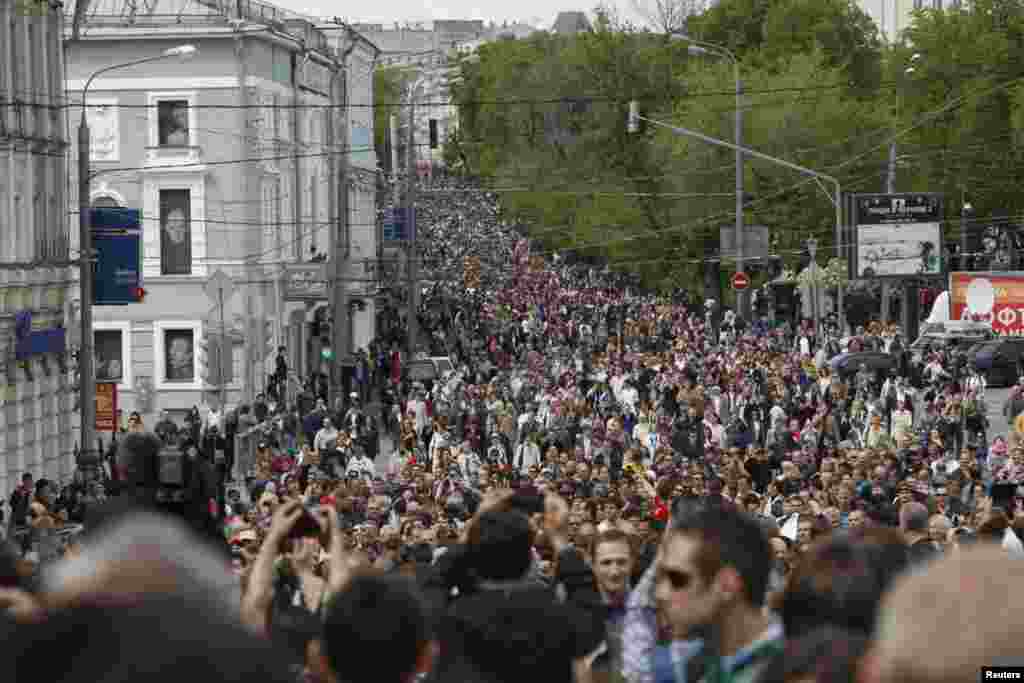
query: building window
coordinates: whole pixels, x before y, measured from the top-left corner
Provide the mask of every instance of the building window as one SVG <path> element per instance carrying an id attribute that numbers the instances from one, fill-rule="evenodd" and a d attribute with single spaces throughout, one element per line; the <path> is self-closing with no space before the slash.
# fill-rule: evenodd
<path id="1" fill-rule="evenodd" d="M 195 354 L 195 333 L 193 329 L 162 329 L 163 336 L 164 372 L 163 381 L 169 383 L 178 383 L 191 384 L 196 381 Z"/>
<path id="2" fill-rule="evenodd" d="M 158 144 L 162 147 L 181 147 L 189 145 L 189 102 L 185 100 L 166 100 L 158 102 Z"/>
<path id="3" fill-rule="evenodd" d="M 160 190 L 161 252 L 160 250 L 161 275 L 191 275 L 191 203 L 190 190 L 186 189 Z"/>
<path id="4" fill-rule="evenodd" d="M 124 370 L 124 359 L 123 332 L 119 329 L 94 330 L 95 373 L 97 382 L 115 382 L 122 385 L 125 379 Z"/>
<path id="5" fill-rule="evenodd" d="M 95 372 L 97 382 L 116 382 L 121 390 L 130 390 L 133 384 L 132 367 L 132 350 L 131 346 L 132 328 L 130 322 L 104 321 L 94 321 L 93 331 Z"/>
<path id="6" fill-rule="evenodd" d="M 93 199 L 92 204 L 93 208 L 121 208 L 121 206 L 115 198 L 108 196 L 101 196 Z"/>

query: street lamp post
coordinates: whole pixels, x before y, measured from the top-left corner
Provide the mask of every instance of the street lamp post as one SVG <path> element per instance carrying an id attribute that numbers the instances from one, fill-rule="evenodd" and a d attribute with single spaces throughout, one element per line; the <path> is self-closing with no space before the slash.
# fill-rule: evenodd
<path id="1" fill-rule="evenodd" d="M 419 258 L 417 252 L 417 229 L 415 213 L 416 173 L 415 134 L 415 100 L 416 92 L 429 75 L 424 72 L 411 84 L 409 92 L 409 127 L 407 139 L 408 143 L 407 154 L 406 203 L 409 238 L 408 328 L 408 336 L 409 358 L 415 357 L 418 332 L 418 312 L 420 292 L 419 271 Z"/>
<path id="2" fill-rule="evenodd" d="M 191 45 L 183 45 L 166 50 L 162 54 L 106 67 L 94 72 L 86 81 L 81 94 L 82 108 L 77 138 L 78 168 L 79 255 L 80 296 L 81 300 L 80 309 L 79 391 L 81 422 L 81 445 L 78 466 L 90 470 L 99 465 L 99 454 L 93 450 L 96 445 L 95 422 L 95 365 L 93 332 L 94 262 L 90 218 L 90 188 L 93 175 L 90 170 L 90 132 L 86 115 L 87 106 L 86 99 L 89 88 L 94 79 L 102 74 L 115 70 L 169 58 L 186 58 L 194 55 L 198 49 Z"/>
<path id="3" fill-rule="evenodd" d="M 726 58 L 732 63 L 734 75 L 735 97 L 734 129 L 735 159 L 735 231 L 736 253 L 736 273 L 745 273 L 744 250 L 744 168 L 743 137 L 743 84 L 741 79 L 739 61 L 735 54 L 724 46 L 697 40 L 683 34 L 675 33 L 674 37 L 689 43 L 688 50 L 691 54 L 697 55 L 710 54 Z M 748 291 L 738 291 L 737 310 L 744 319 L 749 319 L 750 315 Z"/>
<path id="4" fill-rule="evenodd" d="M 820 322 L 817 271 L 816 253 L 818 244 L 816 239 L 812 237 L 808 239 L 806 243 L 810 258 L 810 262 L 808 267 L 812 304 L 812 313 L 816 340 L 820 337 Z"/>
<path id="5" fill-rule="evenodd" d="M 837 178 L 763 153 L 745 146 L 742 150 L 746 156 L 769 162 L 803 174 L 815 179 L 834 205 L 835 213 L 835 241 L 837 253 L 841 253 L 842 237 L 842 199 L 843 195 L 841 185 Z M 701 140 L 709 144 L 734 149 L 738 146 L 734 144 L 696 131 L 646 117 L 640 115 L 638 105 L 633 100 L 630 104 L 627 126 L 631 132 L 635 132 L 641 121 L 670 130 L 676 134 Z M 837 300 L 840 331 L 845 330 L 845 319 L 843 303 L 843 287 L 840 283 Z M 822 181 L 832 184 L 835 190 L 830 194 L 822 184 Z"/>

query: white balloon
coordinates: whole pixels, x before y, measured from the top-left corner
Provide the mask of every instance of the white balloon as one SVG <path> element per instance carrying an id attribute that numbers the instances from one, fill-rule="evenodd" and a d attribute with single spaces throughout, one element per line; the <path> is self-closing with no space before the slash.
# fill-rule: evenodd
<path id="1" fill-rule="evenodd" d="M 995 301 L 995 292 L 993 287 L 991 281 L 985 278 L 975 278 L 970 283 L 967 290 L 967 306 L 972 314 L 981 315 L 986 315 L 992 312 Z"/>

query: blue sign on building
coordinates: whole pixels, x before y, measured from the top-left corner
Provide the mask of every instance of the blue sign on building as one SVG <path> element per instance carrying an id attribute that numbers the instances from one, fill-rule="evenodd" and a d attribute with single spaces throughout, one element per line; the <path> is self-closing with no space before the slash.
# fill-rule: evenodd
<path id="1" fill-rule="evenodd" d="M 90 218 L 97 260 L 95 270 L 94 305 L 124 305 L 138 302 L 142 285 L 141 266 L 141 213 L 138 209 L 115 208 L 91 208 Z"/>
<path id="2" fill-rule="evenodd" d="M 399 207 L 385 210 L 382 238 L 384 242 L 397 242 L 404 241 L 409 239 L 409 210 L 405 207 Z"/>
<path id="3" fill-rule="evenodd" d="M 66 348 L 66 332 L 64 328 L 60 327 L 38 330 L 33 329 L 33 317 L 31 311 L 23 311 L 16 314 L 15 325 L 15 358 L 19 361 L 25 360 L 32 356 L 40 354 L 63 354 Z"/>

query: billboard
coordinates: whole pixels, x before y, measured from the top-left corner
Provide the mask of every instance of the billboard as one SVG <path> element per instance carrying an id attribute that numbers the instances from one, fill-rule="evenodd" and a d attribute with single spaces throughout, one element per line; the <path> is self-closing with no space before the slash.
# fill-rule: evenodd
<path id="1" fill-rule="evenodd" d="M 325 265 L 320 264 L 316 265 L 306 264 L 287 264 L 285 268 L 284 279 L 285 290 L 284 295 L 284 301 L 309 301 L 316 302 L 328 300 L 328 284 Z"/>
<path id="2" fill-rule="evenodd" d="M 90 224 L 92 231 L 93 245 L 96 252 L 94 305 L 124 305 L 139 302 L 138 290 L 142 287 L 141 272 L 141 212 L 136 209 L 103 207 L 90 209 Z"/>
<path id="3" fill-rule="evenodd" d="M 968 320 L 977 320 L 991 323 L 993 331 L 1000 335 L 1024 336 L 1024 272 L 979 272 L 961 273 L 950 273 L 949 297 L 950 307 L 950 319 L 955 321 Z"/>
<path id="4" fill-rule="evenodd" d="M 855 250 L 855 278 L 899 277 L 927 275 L 938 275 L 942 273 L 942 203 L 940 195 L 922 193 L 918 194 L 886 194 L 858 195 L 854 196 Z"/>
<path id="5" fill-rule="evenodd" d="M 117 384 L 113 382 L 97 382 L 95 389 L 95 430 L 101 432 L 118 432 L 118 399 Z"/>

